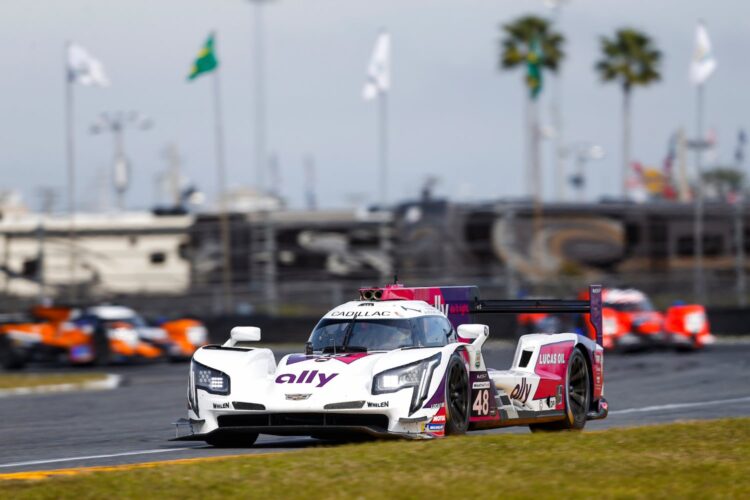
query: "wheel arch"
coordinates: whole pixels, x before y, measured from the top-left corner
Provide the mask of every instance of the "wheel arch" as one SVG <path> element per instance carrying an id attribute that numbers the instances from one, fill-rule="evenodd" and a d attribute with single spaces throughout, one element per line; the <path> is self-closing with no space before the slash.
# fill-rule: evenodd
<path id="1" fill-rule="evenodd" d="M 588 379 L 589 391 L 590 396 L 589 401 L 589 410 L 593 409 L 594 401 L 594 377 L 592 359 L 593 354 L 582 342 L 577 342 L 574 348 L 579 350 L 582 353 L 586 363 L 587 369 L 589 375 Z"/>

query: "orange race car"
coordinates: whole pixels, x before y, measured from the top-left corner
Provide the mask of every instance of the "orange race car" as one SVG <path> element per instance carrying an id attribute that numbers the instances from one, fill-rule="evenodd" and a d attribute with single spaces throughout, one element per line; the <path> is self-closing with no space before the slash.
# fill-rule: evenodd
<path id="1" fill-rule="evenodd" d="M 35 306 L 29 315 L 17 315 L 0 317 L 0 366 L 6 369 L 20 369 L 30 361 L 48 362 L 53 361 L 74 364 L 92 364 L 103 365 L 137 358 L 154 359 L 166 356 L 171 360 L 189 359 L 194 351 L 208 341 L 205 327 L 197 320 L 187 319 L 161 322 L 156 326 L 151 326 L 139 315 L 131 309 L 118 306 L 100 306 L 78 309 L 61 306 Z"/>
<path id="2" fill-rule="evenodd" d="M 698 349 L 714 341 L 704 307 L 700 305 L 690 305 L 676 304 L 668 308 L 666 314 L 656 311 L 647 296 L 637 289 L 604 289 L 602 293 L 603 344 L 605 349 L 633 350 L 656 346 L 670 346 L 680 349 Z M 589 327 L 589 334 L 593 333 Z"/>
<path id="3" fill-rule="evenodd" d="M 165 356 L 174 361 L 190 359 L 195 350 L 207 343 L 208 339 L 207 331 L 204 325 L 195 319 L 181 318 L 173 320 L 150 322 L 131 308 L 114 305 L 100 305 L 78 311 L 73 317 L 76 324 L 104 325 L 109 329 L 113 354 L 129 356 L 136 355 L 149 358 Z"/>
<path id="4" fill-rule="evenodd" d="M 40 320 L 32 315 L 25 315 L 7 315 L 0 318 L 0 366 L 8 370 L 23 368 L 28 361 L 48 361 L 65 362 L 73 364 L 87 364 L 97 361 L 96 343 L 90 333 L 67 322 L 57 322 Z"/>

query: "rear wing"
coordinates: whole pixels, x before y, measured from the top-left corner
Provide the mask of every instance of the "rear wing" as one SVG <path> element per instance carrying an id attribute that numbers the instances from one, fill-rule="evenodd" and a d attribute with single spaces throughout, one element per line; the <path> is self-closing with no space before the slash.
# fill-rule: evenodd
<path id="1" fill-rule="evenodd" d="M 602 299 L 601 295 L 602 285 L 589 285 L 589 300 L 583 300 L 526 299 L 514 300 L 476 300 L 472 312 L 476 314 L 497 313 L 578 313 L 589 314 L 589 320 L 596 333 L 596 341 L 598 345 L 602 345 Z"/>
<path id="2" fill-rule="evenodd" d="M 588 300 L 523 299 L 519 300 L 480 300 L 478 287 L 473 286 L 411 287 L 395 284 L 380 288 L 363 288 L 359 290 L 360 300 L 421 300 L 433 305 L 447 316 L 455 328 L 462 324 L 475 323 L 474 314 L 501 313 L 578 313 L 589 314 L 589 320 L 596 333 L 596 343 L 602 346 L 602 285 L 590 285 Z"/>

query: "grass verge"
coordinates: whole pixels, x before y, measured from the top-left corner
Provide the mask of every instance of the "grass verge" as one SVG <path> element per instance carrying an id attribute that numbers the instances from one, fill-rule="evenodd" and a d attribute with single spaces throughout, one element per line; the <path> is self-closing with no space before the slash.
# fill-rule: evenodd
<path id="1" fill-rule="evenodd" d="M 107 375 L 103 373 L 61 373 L 57 374 L 53 373 L 24 373 L 20 374 L 0 374 L 0 389 L 34 388 L 35 387 L 66 384 L 74 384 L 76 385 L 105 379 Z"/>
<path id="2" fill-rule="evenodd" d="M 426 442 L 391 441 L 309 449 L 290 453 L 240 457 L 110 472 L 85 473 L 70 477 L 59 477 L 37 481 L 0 482 L 0 498 L 155 498 L 206 497 L 271 498 L 462 498 L 513 497 L 536 498 L 587 497 L 657 497 L 661 498 L 712 497 L 750 498 L 750 418 L 683 423 L 582 433 L 477 435 Z"/>

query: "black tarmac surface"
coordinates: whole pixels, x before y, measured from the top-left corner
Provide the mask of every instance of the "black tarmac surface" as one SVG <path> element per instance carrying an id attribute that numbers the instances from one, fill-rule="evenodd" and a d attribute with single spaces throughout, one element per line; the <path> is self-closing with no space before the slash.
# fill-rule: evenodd
<path id="1" fill-rule="evenodd" d="M 111 391 L 4 397 L 0 399 L 0 473 L 141 462 L 234 454 L 279 452 L 320 445 L 320 441 L 307 438 L 292 438 L 261 436 L 254 447 L 247 449 L 215 449 L 201 443 L 169 442 L 175 431 L 170 423 L 187 414 L 185 399 L 188 364 L 153 364 L 149 365 L 116 367 L 106 370 L 124 376 L 124 385 Z M 605 394 L 610 404 L 610 415 L 606 420 L 587 423 L 587 430 L 687 420 L 750 415 L 750 343 L 724 344 L 696 353 L 661 351 L 623 355 L 605 355 Z M 509 345 L 490 345 L 484 349 L 487 365 L 502 370 L 511 364 L 514 348 Z M 528 432 L 527 428 L 510 428 L 486 432 Z"/>

